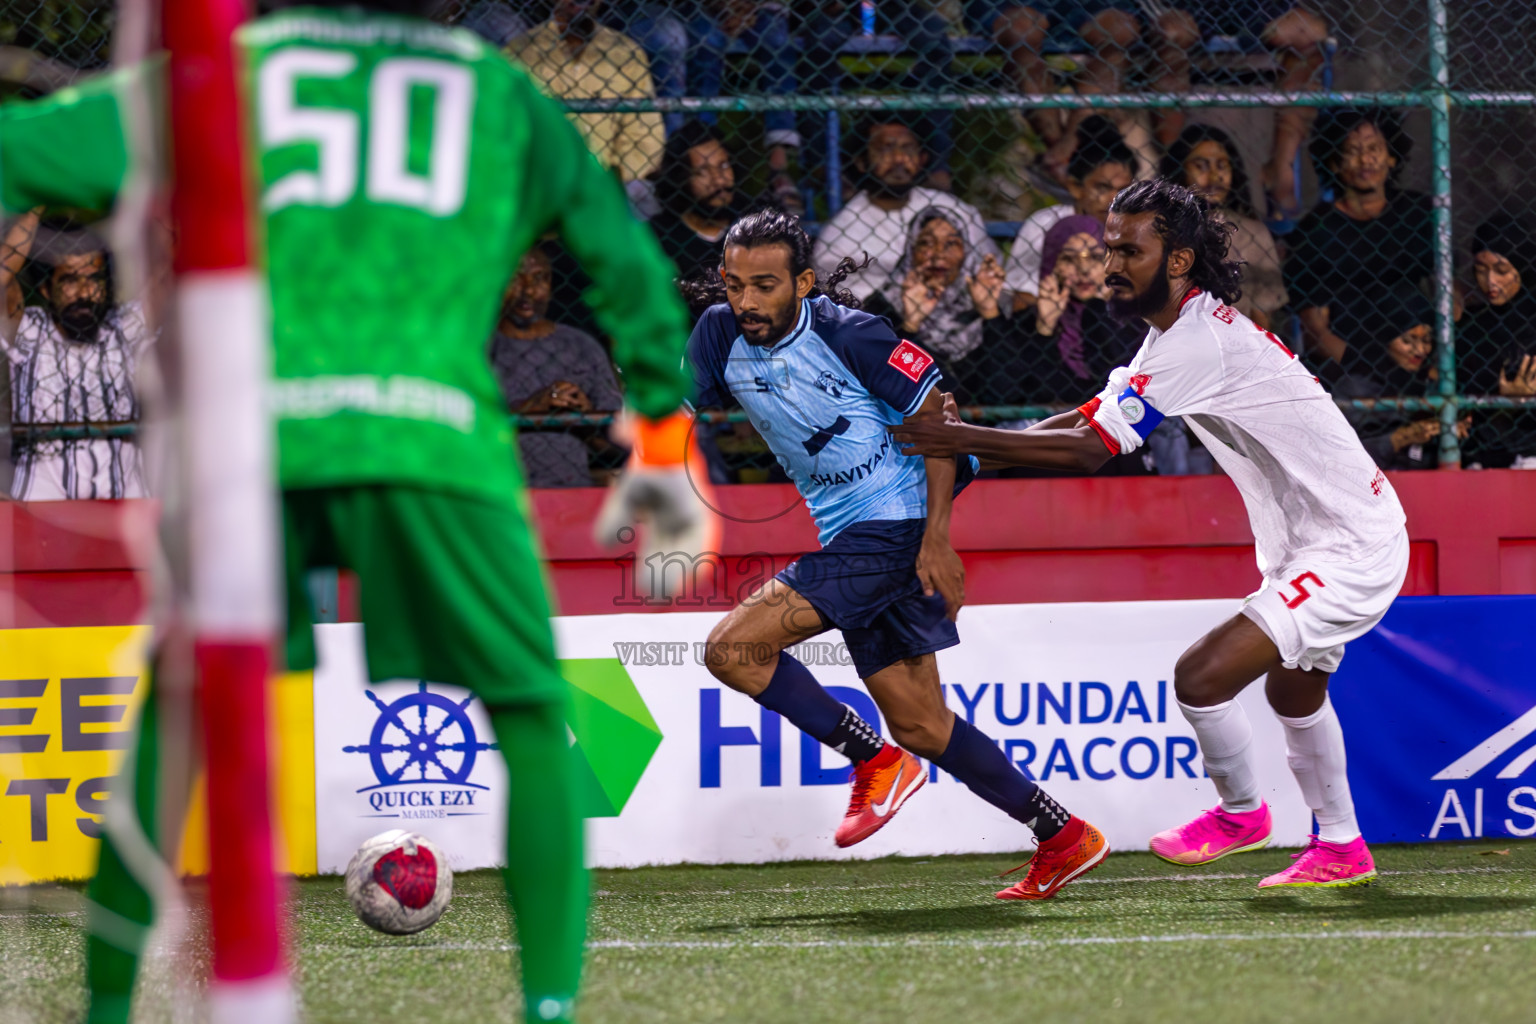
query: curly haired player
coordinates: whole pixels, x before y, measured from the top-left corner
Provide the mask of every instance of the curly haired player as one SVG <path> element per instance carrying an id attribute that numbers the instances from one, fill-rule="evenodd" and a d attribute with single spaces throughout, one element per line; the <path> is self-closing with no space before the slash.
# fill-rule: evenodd
<path id="1" fill-rule="evenodd" d="M 1264 583 L 1236 615 L 1196 642 L 1177 662 L 1174 691 L 1194 731 L 1221 803 L 1190 822 L 1151 837 L 1152 852 L 1176 865 L 1200 865 L 1267 845 L 1272 818 L 1249 762 L 1251 725 L 1235 697 L 1261 675 L 1269 702 L 1285 728 L 1290 766 L 1320 829 L 1290 867 L 1261 881 L 1260 887 L 1353 885 L 1375 878 L 1375 863 L 1356 822 L 1347 780 L 1344 738 L 1326 689 L 1348 642 L 1371 630 L 1387 611 L 1406 578 L 1409 554 L 1405 517 L 1395 494 L 1335 404 L 1283 343 L 1230 306 L 1239 297 L 1240 266 L 1227 260 L 1227 231 L 1204 200 L 1181 186 L 1156 179 L 1128 186 L 1113 201 L 1104 234 L 1113 311 L 1146 320 L 1151 330 L 1130 365 L 1113 371 L 1104 390 L 1085 405 L 1019 433 L 966 425 L 950 410 L 891 428 L 898 442 L 923 455 L 941 457 L 964 452 L 1004 464 L 1093 471 L 1112 455 L 1137 449 L 1165 416 L 1182 416 L 1236 484 L 1248 509 Z"/>

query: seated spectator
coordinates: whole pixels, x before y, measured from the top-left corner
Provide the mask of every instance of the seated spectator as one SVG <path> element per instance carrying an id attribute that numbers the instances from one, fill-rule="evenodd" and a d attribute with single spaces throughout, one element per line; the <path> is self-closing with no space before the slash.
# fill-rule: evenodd
<path id="1" fill-rule="evenodd" d="M 525 255 L 505 292 L 502 313 L 490 350 L 491 362 L 511 410 L 523 414 L 614 412 L 622 406 L 621 393 L 610 362 L 601 345 L 588 334 L 547 318 L 551 289 L 551 262 L 544 250 L 536 248 Z M 529 487 L 591 486 L 594 482 L 589 470 L 588 449 L 605 447 L 600 431 L 580 427 L 541 431 L 521 431 L 519 445 Z"/>
<path id="2" fill-rule="evenodd" d="M 952 91 L 954 46 L 949 34 L 951 23 L 934 0 L 878 0 L 872 10 L 877 35 L 897 37 L 911 62 L 901 75 L 901 88 L 911 92 L 937 94 Z M 798 92 L 807 96 L 859 92 L 862 85 L 842 64 L 842 50 L 853 38 L 864 34 L 862 5 L 842 0 L 809 0 L 793 5 L 800 16 L 799 38 Z M 907 121 L 922 140 L 928 158 L 919 179 L 932 188 L 948 191 L 952 186 L 950 162 L 953 146 L 953 110 L 942 109 L 911 116 Z M 821 149 L 825 120 L 821 113 L 805 113 L 802 128 L 809 150 L 807 163 L 820 169 L 826 155 Z M 829 189 L 842 187 L 840 182 L 828 182 Z"/>
<path id="3" fill-rule="evenodd" d="M 866 254 L 872 260 L 866 269 L 848 280 L 847 287 L 861 302 L 888 285 L 906 248 L 912 220 L 921 212 L 938 205 L 955 213 L 969 248 L 980 259 L 990 254 L 995 259 L 1001 257 L 976 209 L 949 193 L 916 185 L 929 159 L 922 143 L 908 126 L 892 116 L 870 120 L 862 133 L 863 147 L 853 166 L 863 179 L 861 191 L 824 225 L 815 245 L 814 260 L 819 276 L 827 279 L 845 257 L 861 262 Z"/>
<path id="4" fill-rule="evenodd" d="M 1330 35 L 1329 23 L 1315 11 L 1280 0 L 1181 0 L 1180 6 L 1193 15 L 1203 40 L 1219 36 L 1236 38 L 1241 43 L 1254 38 L 1270 51 L 1281 70 L 1274 87 L 1277 91 L 1293 92 L 1316 91 L 1321 87 L 1321 73 L 1325 62 L 1323 48 Z M 1266 220 L 1290 220 L 1301 215 L 1296 176 L 1296 160 L 1316 118 L 1316 107 L 1288 107 L 1276 109 L 1269 159 L 1262 169 L 1262 182 L 1269 211 Z"/>
<path id="5" fill-rule="evenodd" d="M 1536 397 L 1536 239 L 1529 221 L 1501 215 L 1482 223 L 1474 233 L 1472 249 L 1474 275 L 1484 304 L 1469 310 L 1457 328 L 1458 387 L 1469 394 L 1527 398 Z M 1468 459 L 1485 466 L 1536 469 L 1536 412 L 1496 410 L 1484 413 L 1478 439 L 1483 443 L 1468 453 Z"/>
<path id="6" fill-rule="evenodd" d="M 1420 397 L 1429 393 L 1436 374 L 1432 357 L 1434 352 L 1434 313 L 1430 303 L 1415 286 L 1403 282 L 1375 297 L 1369 318 L 1348 318 L 1352 328 L 1344 355 L 1342 374 L 1331 389 L 1338 398 L 1369 399 L 1388 397 Z M 1429 469 L 1438 467 L 1440 421 L 1433 413 L 1406 413 L 1394 410 L 1345 410 L 1367 450 L 1382 470 Z M 1470 418 L 1464 418 L 1457 428 L 1463 438 L 1469 432 Z"/>
<path id="7" fill-rule="evenodd" d="M 0 282 L 8 301 L 3 343 L 9 362 L 12 425 L 103 424 L 138 422 L 141 411 L 135 384 L 136 370 L 155 339 L 139 303 L 115 303 L 110 256 L 100 240 L 90 235 L 55 236 L 55 244 L 31 257 L 32 265 L 43 272 L 35 290 L 44 304 L 24 306 L 17 277 L 35 247 L 40 227 L 40 211 L 34 210 L 16 220 L 0 245 Z M 121 499 L 148 495 L 141 451 L 133 439 L 102 439 L 25 441 L 16 446 L 10 495 L 17 500 Z"/>
<path id="8" fill-rule="evenodd" d="M 989 319 L 986 342 L 958 371 L 961 382 L 972 401 L 981 404 L 1036 404 L 1086 401 L 1112 369 L 1130 360 L 1145 333 L 1144 326 L 1115 319 L 1108 311 L 1104 261 L 1103 226 L 1096 217 L 1075 214 L 1054 224 L 1044 238 L 1042 268 L 1037 286 L 1038 302 L 1014 313 L 1013 317 Z"/>
<path id="9" fill-rule="evenodd" d="M 1052 226 L 1068 217 L 1088 215 L 1102 224 L 1107 216 L 1109 205 L 1117 193 L 1133 181 L 1136 165 L 1135 156 L 1123 140 L 1118 129 L 1105 117 L 1091 117 L 1077 127 L 1080 144 L 1073 150 L 1066 181 L 1074 203 L 1042 208 L 1025 220 L 1014 241 L 1006 266 L 1006 286 L 1013 294 L 1013 308 L 1020 309 L 1034 302 L 1041 276 L 1041 260 L 1045 237 Z"/>
<path id="10" fill-rule="evenodd" d="M 1185 128 L 1170 149 L 1163 168 L 1163 176 L 1191 188 L 1220 210 L 1224 220 L 1233 225 L 1229 250 L 1230 258 L 1243 263 L 1242 297 L 1234 306 L 1263 328 L 1270 328 L 1273 314 L 1288 302 L 1276 240 L 1258 219 L 1252 206 L 1247 175 L 1240 155 L 1229 136 L 1219 128 L 1203 124 L 1192 124 Z"/>
<path id="11" fill-rule="evenodd" d="M 998 405 L 1078 405 L 1092 395 L 1112 369 L 1129 361 L 1143 338 L 1145 325 L 1118 320 L 1108 312 L 1102 223 L 1090 216 L 1075 215 L 1055 224 L 1046 235 L 1038 302 L 1007 317 L 994 299 L 987 309 L 976 303 L 985 321 L 983 345 L 947 370 L 946 381 L 961 404 Z M 1099 475 L 1146 475 L 1157 468 L 1149 450 L 1112 457 Z M 1072 474 L 1030 469 L 1009 469 L 1000 474 L 1009 477 L 1052 477 Z M 1024 419 L 998 423 L 1003 429 L 1024 429 L 1038 420 Z M 1180 427 L 1176 418 L 1169 417 L 1170 432 Z"/>
<path id="12" fill-rule="evenodd" d="M 655 93 L 647 59 L 639 44 L 598 22 L 604 0 L 556 0 L 550 19 L 511 41 L 504 52 L 524 65 L 550 96 L 568 100 L 627 98 L 654 98 Z M 569 115 L 602 165 L 613 169 L 625 183 L 646 177 L 655 170 L 665 139 L 661 116 L 656 113 L 584 113 Z"/>
<path id="13" fill-rule="evenodd" d="M 1028 6 L 1005 0 L 966 0 L 966 17 L 973 31 L 995 40 L 1006 54 L 1006 70 L 1019 93 L 1044 95 L 1056 90 L 1045 56 L 1047 35 L 1063 26 L 1073 30 L 1091 52 L 1075 87 L 1079 93 L 1122 93 L 1137 56 L 1147 58 L 1141 72 L 1150 90 L 1177 94 L 1190 91 L 1190 54 L 1215 35 L 1258 39 L 1273 52 L 1282 70 L 1276 88 L 1291 92 L 1317 89 L 1328 25 L 1320 16 L 1282 0 L 1187 0 L 1148 6 L 1128 0 L 1039 0 Z M 1295 214 L 1294 160 L 1312 122 L 1311 108 L 1286 108 L 1277 112 L 1271 162 L 1265 168 L 1265 186 L 1283 209 Z M 1062 178 L 1078 141 L 1074 130 L 1091 112 L 1036 111 L 1030 118 L 1050 147 L 1043 161 L 1048 171 Z M 1153 112 L 1154 133 L 1162 146 L 1170 145 L 1183 127 L 1183 114 L 1175 108 Z"/>
<path id="14" fill-rule="evenodd" d="M 449 0 L 437 16 L 446 22 L 473 32 L 498 49 L 508 46 L 514 39 L 526 34 L 537 23 L 547 18 L 547 9 L 541 14 L 535 14 L 536 3 L 529 0 Z"/>
<path id="15" fill-rule="evenodd" d="M 689 279 L 718 270 L 724 234 L 745 206 L 736 186 L 737 178 L 732 159 L 717 128 L 701 121 L 689 121 L 668 138 L 656 177 L 656 196 L 661 210 L 650 222 L 666 255 L 676 264 L 680 278 Z"/>
<path id="16" fill-rule="evenodd" d="M 1136 56 L 1148 57 L 1142 70 L 1151 91 L 1180 93 L 1190 91 L 1189 51 L 1200 43 L 1200 32 L 1193 18 L 1176 4 L 1160 5 L 1151 18 L 1132 0 L 1041 0 L 1031 7 L 1017 6 L 996 0 L 970 0 L 968 13 L 977 30 L 998 40 L 1008 54 L 1008 68 L 1020 92 L 1045 93 L 1056 91 L 1043 53 L 1047 32 L 1061 24 L 1075 31 L 1089 49 L 1089 57 L 1075 85 L 1080 94 L 1124 93 Z M 1047 171 L 1065 182 L 1071 158 L 1080 141 L 1075 130 L 1093 112 L 1079 109 L 1065 115 L 1040 111 L 1032 120 L 1050 146 L 1042 160 Z M 1152 112 L 1155 132 L 1163 146 L 1171 142 L 1182 126 L 1182 112 L 1170 107 Z"/>
<path id="17" fill-rule="evenodd" d="M 1396 115 L 1381 109 L 1346 109 L 1324 113 L 1312 144 L 1313 160 L 1324 186 L 1337 190 L 1336 198 L 1315 208 L 1297 227 L 1284 268 L 1285 286 L 1302 323 L 1307 352 L 1341 364 L 1345 359 L 1346 336 L 1333 321 L 1343 309 L 1359 321 L 1373 318 L 1372 300 L 1404 285 L 1417 286 L 1433 273 L 1434 243 L 1430 201 L 1427 196 L 1397 189 L 1394 183 L 1411 148 Z"/>
<path id="18" fill-rule="evenodd" d="M 907 248 L 889 282 L 864 303 L 866 311 L 887 317 L 900 333 L 936 356 L 946 368 L 964 359 L 982 344 L 984 319 L 998 316 L 998 302 L 1003 278 L 1001 266 L 993 253 L 979 253 L 966 240 L 963 219 L 947 208 L 935 206 L 921 212 L 911 223 Z"/>
<path id="19" fill-rule="evenodd" d="M 751 0 L 653 0 L 609 7 L 604 23 L 639 42 L 647 53 L 658 98 L 720 96 L 725 75 L 726 54 L 734 42 L 740 42 L 752 57 L 750 65 L 757 73 L 756 92 L 770 96 L 788 96 L 797 93 L 795 65 L 798 55 L 790 33 L 788 14 L 782 5 Z M 765 112 L 763 141 L 773 179 L 769 187 L 781 204 L 799 206 L 799 191 L 790 173 L 793 152 L 801 145 L 793 110 Z M 663 115 L 668 137 L 683 127 L 686 115 L 678 111 Z M 696 116 L 711 125 L 717 121 L 715 112 L 706 112 Z"/>

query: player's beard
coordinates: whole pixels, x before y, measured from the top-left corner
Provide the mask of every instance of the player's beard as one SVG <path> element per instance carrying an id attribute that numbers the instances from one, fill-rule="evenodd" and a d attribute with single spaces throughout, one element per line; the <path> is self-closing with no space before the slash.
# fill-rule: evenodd
<path id="1" fill-rule="evenodd" d="M 81 342 L 95 342 L 108 311 L 107 303 L 78 300 L 54 311 L 54 319 L 61 333 L 70 340 Z"/>
<path id="2" fill-rule="evenodd" d="M 1122 321 L 1130 323 L 1145 319 L 1166 307 L 1172 292 L 1168 278 L 1168 262 L 1166 254 L 1158 272 L 1144 291 L 1135 294 L 1129 299 L 1118 299 L 1112 293 L 1106 302 L 1110 314 Z M 1106 280 L 1106 286 L 1113 287 L 1118 283 L 1130 284 L 1128 280 L 1119 275 L 1110 275 Z"/>
<path id="3" fill-rule="evenodd" d="M 770 347 L 782 340 L 793 328 L 798 318 L 800 303 L 795 300 L 781 314 L 771 317 L 758 313 L 737 316 L 737 327 L 745 339 L 751 344 L 762 347 Z M 766 324 L 766 331 L 759 337 L 754 337 L 748 333 L 748 327 L 760 327 Z"/>

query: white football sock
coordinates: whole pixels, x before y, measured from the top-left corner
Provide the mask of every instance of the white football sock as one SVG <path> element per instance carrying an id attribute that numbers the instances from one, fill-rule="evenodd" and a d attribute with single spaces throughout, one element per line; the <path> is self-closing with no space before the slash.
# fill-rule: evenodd
<path id="1" fill-rule="evenodd" d="M 1220 795 L 1222 809 L 1231 813 L 1255 812 L 1261 805 L 1258 783 L 1249 762 L 1248 753 L 1252 737 L 1252 726 L 1242 707 L 1234 700 L 1206 707 L 1192 707 L 1179 702 L 1179 707 L 1194 731 L 1203 757 L 1205 768 Z"/>
<path id="2" fill-rule="evenodd" d="M 1320 840 L 1333 843 L 1346 843 L 1360 836 L 1346 774 L 1346 754 L 1341 725 L 1330 701 L 1326 697 L 1322 707 L 1312 715 L 1302 718 L 1277 717 L 1284 727 L 1288 751 L 1288 762 L 1308 805 L 1317 819 Z"/>

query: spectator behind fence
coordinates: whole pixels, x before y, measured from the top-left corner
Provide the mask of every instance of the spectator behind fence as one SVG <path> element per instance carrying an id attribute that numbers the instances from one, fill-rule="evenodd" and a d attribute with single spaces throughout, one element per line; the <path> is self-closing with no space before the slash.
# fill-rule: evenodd
<path id="1" fill-rule="evenodd" d="M 1088 215 L 1103 223 L 1110 203 L 1118 192 L 1132 182 L 1136 165 L 1135 157 L 1114 124 L 1106 118 L 1095 116 L 1083 121 L 1076 129 L 1079 143 L 1072 154 L 1066 181 L 1074 203 L 1047 207 L 1036 212 L 1024 221 L 1014 241 L 1006 267 L 1006 287 L 1012 291 L 1015 309 L 1034 303 L 1041 276 L 1041 258 L 1046 234 L 1054 224 L 1074 215 Z"/>
<path id="2" fill-rule="evenodd" d="M 506 48 L 507 55 L 522 63 L 550 96 L 564 100 L 656 97 L 646 56 L 638 43 L 598 22 L 604 0 L 556 0 L 550 19 L 511 41 Z M 626 183 L 648 176 L 658 164 L 665 139 L 661 114 L 651 113 L 584 113 L 569 115 L 602 165 L 614 169 Z"/>
<path id="3" fill-rule="evenodd" d="M 650 222 L 664 251 L 676 265 L 680 277 L 687 280 L 718 269 L 724 235 L 745 204 L 736 186 L 737 178 L 732 157 L 718 128 L 701 121 L 689 121 L 668 138 L 656 176 L 656 197 L 661 209 Z"/>
<path id="4" fill-rule="evenodd" d="M 100 424 L 137 422 L 141 416 L 134 375 L 155 340 L 138 303 L 114 303 L 111 259 L 102 241 L 91 235 L 56 235 L 47 251 L 35 251 L 41 212 L 34 210 L 15 221 L 0 246 L 0 286 L 5 290 L 7 305 L 4 345 L 9 361 L 11 403 L 10 418 L 13 425 Z M 116 499 L 143 497 L 148 494 L 141 451 L 132 438 L 24 441 L 15 447 L 11 496 L 18 500 Z M 25 306 L 18 277 L 29 256 L 41 275 L 35 288 L 44 305 Z"/>
<path id="5" fill-rule="evenodd" d="M 1279 253 L 1273 236 L 1257 217 L 1252 205 L 1247 174 L 1240 155 L 1229 136 L 1218 127 L 1192 123 L 1181 132 L 1164 161 L 1163 176 L 1190 188 L 1220 210 L 1222 218 L 1233 225 L 1229 250 L 1230 258 L 1243 263 L 1242 297 L 1232 305 L 1262 327 L 1270 328 L 1273 314 L 1287 303 Z"/>
<path id="6" fill-rule="evenodd" d="M 1045 236 L 1041 279 L 1037 285 L 1040 301 L 1007 317 L 994 313 L 986 320 L 984 344 L 953 369 L 956 395 L 967 404 L 1006 405 L 1081 402 L 1111 369 L 1129 359 L 1140 342 L 1145 329 L 1112 317 L 1107 310 L 1102 223 L 1090 216 L 1074 215 L 1056 223 Z"/>
<path id="7" fill-rule="evenodd" d="M 997 316 L 1003 273 L 997 257 L 989 252 L 979 252 L 966 238 L 964 220 L 950 207 L 934 206 L 920 212 L 910 225 L 906 249 L 889 281 L 863 304 L 867 312 L 887 317 L 903 337 L 910 339 L 937 357 L 946 369 L 965 359 L 983 343 L 983 319 Z"/>
<path id="8" fill-rule="evenodd" d="M 805 0 L 793 5 L 800 17 L 799 93 L 811 95 L 863 92 L 863 84 L 842 63 L 843 48 L 855 37 L 866 43 L 863 16 L 873 14 L 877 36 L 895 36 L 911 61 L 900 75 L 900 88 L 908 92 L 936 94 L 952 91 L 955 86 L 953 71 L 954 45 L 948 33 L 951 25 L 940 6 L 948 0 L 875 0 L 870 6 L 845 0 Z M 952 187 L 950 160 L 952 154 L 954 110 L 938 109 L 908 119 L 914 130 L 922 138 L 927 159 L 921 176 L 934 188 L 948 190 Z M 811 128 L 806 135 L 809 163 L 819 168 L 826 155 L 821 144 L 825 134 L 825 114 L 803 113 L 802 129 Z M 841 183 L 832 183 L 830 187 L 841 188 Z"/>
<path id="9" fill-rule="evenodd" d="M 1411 147 L 1396 115 L 1383 109 L 1347 109 L 1323 113 L 1310 149 L 1322 186 L 1338 191 L 1333 201 L 1321 203 L 1298 225 L 1284 269 L 1285 286 L 1302 322 L 1307 351 L 1338 363 L 1344 362 L 1347 332 L 1334 322 L 1343 312 L 1362 322 L 1374 318 L 1373 298 L 1396 290 L 1399 284 L 1418 285 L 1433 273 L 1434 245 L 1430 200 L 1425 195 L 1398 190 L 1394 184 Z"/>
<path id="10" fill-rule="evenodd" d="M 551 292 L 551 258 L 536 247 L 524 256 L 505 293 L 501 318 L 490 348 L 490 359 L 510 408 L 519 414 L 614 412 L 623 401 L 613 369 L 601 345 L 588 334 L 547 318 Z M 594 448 L 606 445 L 596 429 L 579 427 L 561 431 L 525 431 L 519 433 L 519 445 L 529 487 L 591 486 L 594 481 L 589 470 L 588 445 L 577 434 L 591 434 Z"/>
<path id="11" fill-rule="evenodd" d="M 1350 331 L 1343 361 L 1343 373 L 1332 386 L 1334 396 L 1347 399 L 1412 398 L 1427 395 L 1434 380 L 1434 313 L 1430 302 L 1413 284 L 1402 282 L 1376 295 L 1367 317 L 1349 317 Z M 1434 413 L 1405 413 L 1397 410 L 1348 410 L 1347 414 L 1368 451 L 1381 469 L 1432 469 L 1438 465 L 1440 422 Z M 1458 435 L 1466 438 L 1471 420 L 1465 417 L 1458 426 Z"/>
<path id="12" fill-rule="evenodd" d="M 1091 52 L 1074 85 L 1080 94 L 1125 93 L 1127 78 L 1138 56 L 1144 57 L 1142 73 L 1152 91 L 1180 93 L 1190 91 L 1189 51 L 1200 43 L 1200 31 L 1193 18 L 1176 3 L 1154 5 L 1150 15 L 1134 0 L 1039 0 L 1031 6 L 1016 6 L 1003 0 L 969 0 L 967 14 L 976 30 L 999 41 L 1007 54 L 1007 67 L 1018 89 L 1028 93 L 1051 93 L 1056 89 L 1043 55 L 1048 32 L 1063 27 L 1074 31 Z M 1055 111 L 1038 111 L 1031 118 L 1049 147 L 1042 161 L 1046 170 L 1065 182 L 1070 174 L 1070 159 L 1081 142 L 1077 130 L 1092 111 L 1079 110 L 1063 115 Z M 1154 131 L 1161 145 L 1168 145 L 1182 126 L 1183 112 L 1171 108 L 1153 111 Z"/>
<path id="13" fill-rule="evenodd" d="M 1201 50 L 1205 39 L 1221 36 L 1260 42 L 1273 53 L 1282 70 L 1276 89 L 1295 91 L 1315 90 L 1324 61 L 1322 47 L 1328 36 L 1328 23 L 1315 13 L 1280 0 L 1185 0 L 1163 4 L 1143 4 L 1128 0 L 1040 0 L 1028 6 L 1004 0 L 968 0 L 965 12 L 974 32 L 996 40 L 1006 55 L 1006 69 L 1018 92 L 1042 95 L 1056 90 L 1045 56 L 1048 36 L 1070 28 L 1091 52 L 1075 84 L 1078 93 L 1097 94 L 1123 92 L 1136 57 L 1144 58 L 1141 73 L 1151 91 L 1181 93 L 1190 91 L 1190 56 Z M 1271 161 L 1265 168 L 1265 185 L 1282 210 L 1295 214 L 1293 163 L 1314 117 L 1310 108 L 1285 108 L 1277 112 Z M 1043 161 L 1047 170 L 1059 177 L 1068 172 L 1068 162 L 1078 142 L 1074 129 L 1090 112 L 1035 111 L 1030 117 L 1049 147 Z M 1153 130 L 1160 145 L 1170 145 L 1183 127 L 1183 113 L 1175 109 L 1153 111 Z"/>
<path id="14" fill-rule="evenodd" d="M 609 6 L 604 22 L 639 42 L 647 54 L 657 97 L 719 97 L 725 77 L 726 53 L 738 41 L 751 57 L 749 67 L 757 72 L 756 83 L 746 83 L 754 92 L 770 96 L 790 96 L 797 92 L 795 65 L 798 54 L 791 38 L 787 11 L 779 4 L 748 0 L 654 0 Z M 794 111 L 780 110 L 763 113 L 763 144 L 774 179 L 769 188 L 784 198 L 798 202 L 798 190 L 789 175 L 790 153 L 801 145 Z M 668 138 L 682 128 L 686 115 L 678 111 L 663 115 Z M 717 120 L 714 112 L 696 115 L 712 125 Z"/>
<path id="15" fill-rule="evenodd" d="M 1288 0 L 1180 0 L 1179 5 L 1195 17 L 1203 40 L 1219 36 L 1236 38 L 1240 45 L 1255 39 L 1271 52 L 1281 71 L 1273 87 L 1278 91 L 1292 92 L 1315 91 L 1321 87 L 1320 74 L 1325 62 L 1323 49 L 1330 32 L 1328 22 L 1312 10 L 1291 4 Z M 1262 170 L 1262 184 L 1274 218 L 1290 219 L 1300 215 L 1295 164 L 1316 117 L 1316 107 L 1287 107 L 1276 109 L 1270 156 Z"/>
<path id="16" fill-rule="evenodd" d="M 1474 276 L 1484 304 L 1469 310 L 1456 331 L 1459 388 L 1469 394 L 1527 398 L 1536 397 L 1536 240 L 1530 220 L 1500 214 L 1478 226 L 1473 237 L 1472 251 Z M 1489 467 L 1536 469 L 1536 412 L 1495 410 L 1480 414 L 1479 445 L 1468 452 L 1468 459 Z"/>
<path id="17" fill-rule="evenodd" d="M 981 257 L 1001 258 L 978 211 L 952 194 L 916 185 L 928 161 L 925 148 L 914 132 L 897 118 L 876 119 L 870 121 L 861 135 L 863 146 L 854 166 L 863 179 L 861 191 L 824 225 L 815 245 L 815 263 L 818 274 L 828 278 L 845 257 L 861 262 L 866 253 L 871 259 L 870 265 L 847 282 L 848 289 L 861 301 L 887 286 L 907 246 L 909 228 L 917 214 L 935 206 L 953 211 L 966 238 L 967 248 Z"/>

